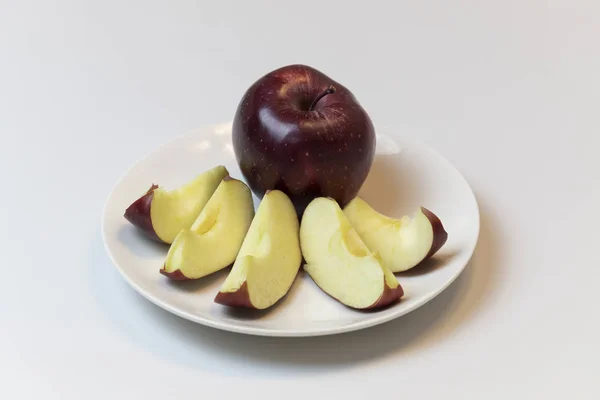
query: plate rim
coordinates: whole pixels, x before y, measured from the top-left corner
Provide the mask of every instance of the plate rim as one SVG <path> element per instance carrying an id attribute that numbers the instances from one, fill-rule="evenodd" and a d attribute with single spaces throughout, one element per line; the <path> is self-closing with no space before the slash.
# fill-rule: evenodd
<path id="1" fill-rule="evenodd" d="M 157 298 L 141 288 L 119 265 L 108 244 L 106 225 L 107 210 L 116 191 L 119 186 L 137 165 L 162 149 L 177 141 L 194 136 L 207 129 L 213 129 L 231 122 L 223 123 L 203 124 L 182 134 L 174 136 L 171 140 L 164 142 L 138 159 L 124 171 L 112 187 L 103 205 L 101 219 L 101 232 L 104 248 L 112 264 L 128 284 L 139 294 L 144 298 L 162 309 L 189 321 L 212 328 L 242 334 L 257 336 L 280 337 L 306 337 L 325 336 L 351 332 L 377 326 L 401 317 L 423 306 L 448 288 L 463 272 L 471 260 L 479 241 L 481 227 L 480 208 L 473 189 L 462 173 L 448 160 L 440 153 L 423 141 L 412 138 L 403 138 L 419 145 L 432 152 L 456 172 L 469 190 L 469 194 L 475 204 L 476 228 L 473 244 L 459 272 L 438 288 L 427 296 L 422 297 L 408 308 L 401 308 L 395 313 L 382 314 L 376 317 L 363 320 L 345 325 L 341 325 L 329 328 L 321 328 L 308 330 L 286 329 L 281 330 L 248 326 L 222 321 L 217 321 L 181 310 Z"/>

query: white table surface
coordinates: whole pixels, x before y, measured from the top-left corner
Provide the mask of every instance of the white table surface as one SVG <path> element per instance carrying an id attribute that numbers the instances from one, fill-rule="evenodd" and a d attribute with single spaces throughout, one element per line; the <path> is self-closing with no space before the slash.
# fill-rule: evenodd
<path id="1" fill-rule="evenodd" d="M 7 1 L 0 2 L 0 164 L 4 189 L 0 200 L 3 277 L 0 287 L 0 399 L 195 399 L 244 395 L 249 398 L 326 397 L 344 393 L 347 398 L 364 398 L 376 392 L 390 398 L 523 399 L 600 399 L 600 321 L 599 317 L 600 255 L 598 248 L 600 213 L 600 1 L 423 1 L 417 2 L 239 1 Z M 242 92 L 262 73 L 295 61 L 313 65 L 351 88 L 377 124 L 391 126 L 405 134 L 420 138 L 446 156 L 469 180 L 480 202 L 482 221 L 480 242 L 470 265 L 453 285 L 428 305 L 391 323 L 355 333 L 312 339 L 282 339 L 247 337 L 205 328 L 173 316 L 146 301 L 128 286 L 108 260 L 98 231 L 102 207 L 113 184 L 129 166 L 159 145 L 202 124 L 230 120 Z"/>

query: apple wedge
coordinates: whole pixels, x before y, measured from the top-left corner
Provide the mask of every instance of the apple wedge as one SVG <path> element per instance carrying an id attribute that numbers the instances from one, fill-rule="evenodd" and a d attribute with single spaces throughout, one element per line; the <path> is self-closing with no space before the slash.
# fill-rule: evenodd
<path id="1" fill-rule="evenodd" d="M 259 309 L 265 309 L 273 305 L 287 293 L 292 285 L 300 267 L 302 259 L 299 241 L 299 224 L 297 214 L 291 201 L 286 194 L 278 190 L 267 191 L 260 204 L 232 269 L 215 298 L 215 302 L 226 306 Z"/>
<path id="2" fill-rule="evenodd" d="M 252 196 L 250 190 L 245 183 L 227 176 L 222 181 L 190 229 L 183 229 L 176 237 L 168 252 L 165 263 L 160 272 L 170 278 L 176 280 L 198 279 L 222 269 L 232 264 L 236 258 L 254 215 L 254 210 Z"/>
<path id="3" fill-rule="evenodd" d="M 372 309 L 382 307 L 395 302 L 403 296 L 403 290 L 396 278 L 389 269 L 382 265 L 377 254 L 372 253 L 362 241 L 337 203 L 334 199 L 320 197 L 313 200 L 306 209 L 303 215 L 300 230 L 301 249 L 306 262 L 304 269 L 321 289 L 331 296 L 347 306 L 358 309 Z"/>
<path id="4" fill-rule="evenodd" d="M 171 244 L 179 232 L 183 229 L 189 229 L 219 185 L 222 179 L 229 175 L 225 166 L 217 166 L 197 176 L 191 181 L 176 189 L 169 191 L 154 184 L 146 193 L 127 208 L 124 214 L 125 218 L 149 237 L 155 240 Z"/>
<path id="5" fill-rule="evenodd" d="M 448 235 L 439 219 L 435 214 L 423 207 L 416 212 L 413 218 L 406 216 L 399 219 L 390 218 L 374 210 L 370 205 L 360 198 L 355 198 L 345 207 L 344 212 L 352 225 L 356 230 L 363 241 L 371 251 L 379 253 L 383 264 L 393 272 L 399 272 L 408 270 L 434 255 L 446 242 Z"/>

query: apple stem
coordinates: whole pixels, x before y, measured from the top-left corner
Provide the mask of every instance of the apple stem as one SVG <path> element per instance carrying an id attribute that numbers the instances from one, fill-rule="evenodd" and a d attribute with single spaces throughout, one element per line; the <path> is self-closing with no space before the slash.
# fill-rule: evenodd
<path id="1" fill-rule="evenodd" d="M 334 86 L 330 86 L 318 96 L 315 99 L 312 103 L 309 108 L 309 111 L 312 111 L 315 106 L 318 102 L 320 100 L 326 95 L 334 93 L 336 90 Z"/>

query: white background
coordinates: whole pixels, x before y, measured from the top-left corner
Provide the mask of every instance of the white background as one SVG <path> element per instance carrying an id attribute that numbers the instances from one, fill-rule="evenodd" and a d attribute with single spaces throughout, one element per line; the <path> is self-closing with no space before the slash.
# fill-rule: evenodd
<path id="1" fill-rule="evenodd" d="M 378 393 L 388 398 L 600 399 L 600 354 L 599 285 L 600 159 L 600 3 L 596 1 L 324 1 L 108 1 L 0 1 L 0 164 L 3 188 L 0 199 L 3 280 L 0 284 L 0 397 L 4 399 L 193 399 L 240 396 L 267 398 L 338 396 L 362 398 Z M 282 339 L 247 337 L 201 327 L 171 315 L 146 301 L 129 288 L 107 258 L 99 233 L 100 212 L 113 183 L 138 159 L 170 139 L 203 124 L 230 120 L 245 89 L 259 76 L 282 65 L 299 62 L 313 65 L 351 89 L 376 122 L 427 142 L 458 167 L 472 185 L 481 206 L 481 238 L 472 262 L 455 284 L 428 305 L 394 322 L 356 333 L 313 339 Z"/>

